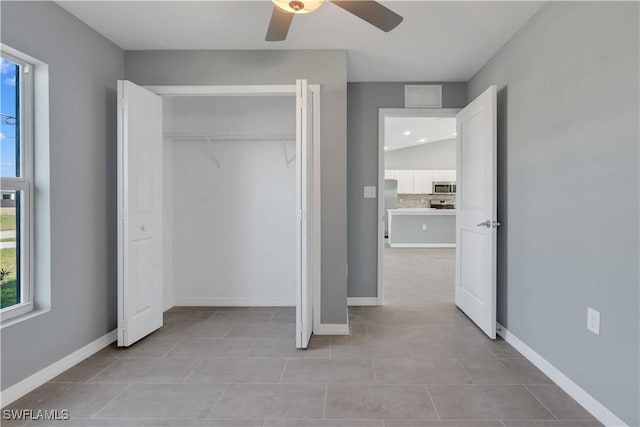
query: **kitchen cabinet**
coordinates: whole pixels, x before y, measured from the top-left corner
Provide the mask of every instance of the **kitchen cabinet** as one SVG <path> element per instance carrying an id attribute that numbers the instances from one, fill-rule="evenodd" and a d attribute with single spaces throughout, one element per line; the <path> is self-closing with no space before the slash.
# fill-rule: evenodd
<path id="1" fill-rule="evenodd" d="M 397 190 L 399 194 L 414 194 L 414 171 L 410 170 L 395 170 L 395 178 L 398 182 L 398 190 Z"/>
<path id="2" fill-rule="evenodd" d="M 433 174 L 431 170 L 414 170 L 414 194 L 428 194 L 432 193 Z"/>
<path id="3" fill-rule="evenodd" d="M 433 182 L 456 182 L 456 170 L 384 170 L 384 179 L 396 179 L 398 182 L 397 192 L 400 194 L 432 194 L 433 190 Z"/>
<path id="4" fill-rule="evenodd" d="M 438 182 L 455 182 L 456 180 L 456 171 L 454 170 L 434 170 L 433 173 L 433 181 Z"/>

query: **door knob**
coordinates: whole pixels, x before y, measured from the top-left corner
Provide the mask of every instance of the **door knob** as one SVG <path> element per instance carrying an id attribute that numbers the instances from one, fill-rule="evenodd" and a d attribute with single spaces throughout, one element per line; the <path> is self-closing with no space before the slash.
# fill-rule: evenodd
<path id="1" fill-rule="evenodd" d="M 476 225 L 479 227 L 484 227 L 491 228 L 491 221 L 489 220 L 485 220 L 487 221 L 482 222 Z"/>

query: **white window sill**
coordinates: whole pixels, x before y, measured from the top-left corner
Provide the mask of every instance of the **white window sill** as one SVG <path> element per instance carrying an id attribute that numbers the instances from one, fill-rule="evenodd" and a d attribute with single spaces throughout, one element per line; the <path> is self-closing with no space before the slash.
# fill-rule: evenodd
<path id="1" fill-rule="evenodd" d="M 30 302 L 8 307 L 0 311 L 0 328 L 4 328 L 13 325 L 22 321 L 36 316 L 44 312 L 44 310 L 34 310 L 34 306 L 32 302 Z"/>

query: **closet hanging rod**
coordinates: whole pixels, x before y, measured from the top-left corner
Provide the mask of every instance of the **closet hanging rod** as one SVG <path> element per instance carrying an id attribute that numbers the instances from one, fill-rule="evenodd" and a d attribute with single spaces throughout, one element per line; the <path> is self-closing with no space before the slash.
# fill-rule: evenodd
<path id="1" fill-rule="evenodd" d="M 162 136 L 166 139 L 171 139 L 177 141 L 192 141 L 215 142 L 261 141 L 274 141 L 278 142 L 287 141 L 295 141 L 296 139 L 295 135 L 275 134 L 190 134 L 168 133 Z"/>

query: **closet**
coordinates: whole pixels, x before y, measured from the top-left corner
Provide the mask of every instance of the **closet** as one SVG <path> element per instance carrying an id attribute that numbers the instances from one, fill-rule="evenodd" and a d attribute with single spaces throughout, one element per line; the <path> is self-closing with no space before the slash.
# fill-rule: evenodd
<path id="1" fill-rule="evenodd" d="M 296 346 L 306 348 L 315 323 L 319 323 L 319 261 L 320 210 L 319 88 L 299 79 L 295 85 L 261 86 L 160 86 L 142 88 L 127 81 L 119 82 L 118 200 L 120 216 L 118 236 L 118 345 L 128 346 L 161 326 L 163 310 L 175 306 L 296 306 Z"/>

